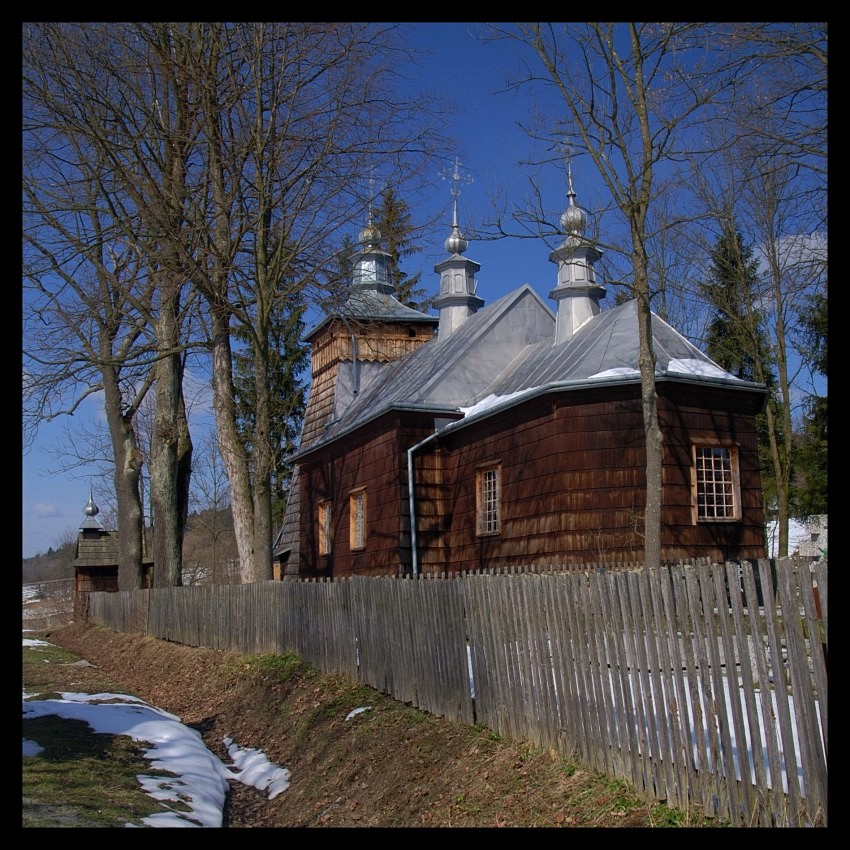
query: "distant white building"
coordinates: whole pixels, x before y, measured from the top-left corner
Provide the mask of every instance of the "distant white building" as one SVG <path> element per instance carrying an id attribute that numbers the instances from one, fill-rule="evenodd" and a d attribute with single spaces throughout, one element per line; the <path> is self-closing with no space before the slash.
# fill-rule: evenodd
<path id="1" fill-rule="evenodd" d="M 820 514 L 810 516 L 804 526 L 806 535 L 800 542 L 797 551 L 799 555 L 818 559 L 826 558 L 828 541 L 828 514 Z"/>
<path id="2" fill-rule="evenodd" d="M 789 535 L 788 552 L 792 554 L 820 559 L 826 557 L 827 547 L 827 536 L 828 514 L 811 515 L 806 522 L 802 523 L 793 519 L 789 520 Z M 767 532 L 769 557 L 775 558 L 777 554 L 779 533 L 777 523 L 773 521 L 768 524 Z"/>

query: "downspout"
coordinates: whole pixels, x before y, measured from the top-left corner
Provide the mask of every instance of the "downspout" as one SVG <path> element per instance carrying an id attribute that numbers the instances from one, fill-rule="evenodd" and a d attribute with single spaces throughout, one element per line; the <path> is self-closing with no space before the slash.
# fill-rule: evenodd
<path id="1" fill-rule="evenodd" d="M 412 567 L 413 576 L 418 576 L 418 563 L 417 550 L 416 525 L 413 468 L 413 453 L 424 445 L 438 436 L 439 431 L 435 430 L 432 434 L 427 437 L 407 450 L 408 481 L 409 483 L 409 504 L 410 524 Z"/>

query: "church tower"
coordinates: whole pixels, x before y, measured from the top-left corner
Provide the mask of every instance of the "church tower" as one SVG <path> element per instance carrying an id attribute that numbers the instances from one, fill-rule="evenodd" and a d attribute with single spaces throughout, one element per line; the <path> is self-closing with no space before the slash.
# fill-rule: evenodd
<path id="1" fill-rule="evenodd" d="M 440 275 L 439 297 L 434 301 L 434 305 L 440 312 L 438 338 L 441 343 L 458 327 L 484 304 L 484 300 L 477 296 L 475 275 L 480 270 L 480 264 L 461 256 L 468 246 L 468 242 L 459 229 L 457 213 L 458 184 L 461 179 L 458 160 L 456 158 L 453 176 L 453 219 L 452 232 L 443 244 L 450 257 L 434 266 L 434 270 Z"/>
<path id="2" fill-rule="evenodd" d="M 584 235 L 587 223 L 587 213 L 575 203 L 576 194 L 573 189 L 570 165 L 568 163 L 568 190 L 569 206 L 561 217 L 561 225 L 566 235 L 564 242 L 550 254 L 549 260 L 558 265 L 558 284 L 548 295 L 557 301 L 555 345 L 566 341 L 591 318 L 601 312 L 600 301 L 606 294 L 605 288 L 596 283 L 595 263 L 603 254 Z"/>
<path id="3" fill-rule="evenodd" d="M 311 385 L 302 428 L 301 449 L 305 449 L 322 437 L 327 427 L 338 418 L 363 389 L 389 363 L 413 351 L 433 339 L 439 319 L 401 304 L 394 296 L 389 274 L 392 256 L 381 247 L 382 234 L 373 223 L 371 205 L 367 225 L 359 234 L 358 249 L 354 255 L 349 295 L 341 310 L 328 315 L 304 336 L 311 347 Z M 273 572 L 276 578 L 298 576 L 300 561 L 299 519 L 300 509 L 300 472 L 297 462 L 292 471 L 289 496 L 281 530 L 273 546 Z"/>
<path id="4" fill-rule="evenodd" d="M 311 346 L 311 367 L 312 381 L 304 422 L 301 447 L 306 448 L 322 435 L 326 426 L 337 418 L 384 365 L 409 353 L 432 339 L 439 319 L 401 304 L 394 296 L 389 274 L 391 255 L 381 248 L 381 233 L 373 223 L 371 207 L 367 225 L 359 234 L 358 249 L 354 255 L 349 297 L 339 312 L 328 316 L 306 334 L 305 339 Z"/>

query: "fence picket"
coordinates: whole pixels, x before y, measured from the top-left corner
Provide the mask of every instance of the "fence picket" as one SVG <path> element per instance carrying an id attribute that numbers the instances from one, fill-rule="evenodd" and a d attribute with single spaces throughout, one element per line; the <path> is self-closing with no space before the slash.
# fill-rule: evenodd
<path id="1" fill-rule="evenodd" d="M 743 826 L 827 825 L 827 716 L 828 576 L 825 562 L 814 569 L 784 559 L 776 563 L 775 589 L 770 564 L 668 564 L 658 570 L 598 569 L 590 565 L 479 570 L 457 576 L 387 577 L 186 587 L 87 594 L 74 605 L 94 622 L 119 631 L 134 631 L 177 642 L 248 653 L 293 652 L 323 671 L 357 678 L 376 689 L 450 720 L 485 725 L 502 734 L 581 757 L 588 766 L 628 780 L 648 798 L 666 799 L 672 807 L 697 807 Z"/>

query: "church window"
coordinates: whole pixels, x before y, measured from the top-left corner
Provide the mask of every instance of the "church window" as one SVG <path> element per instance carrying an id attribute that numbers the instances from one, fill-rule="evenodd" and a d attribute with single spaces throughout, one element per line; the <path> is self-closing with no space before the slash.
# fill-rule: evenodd
<path id="1" fill-rule="evenodd" d="M 319 555 L 330 555 L 332 548 L 332 501 L 326 500 L 319 503 L 318 518 L 318 541 Z"/>
<path id="2" fill-rule="evenodd" d="M 500 530 L 501 508 L 501 466 L 497 464 L 480 468 L 477 472 L 477 531 L 479 535 L 498 534 Z"/>
<path id="3" fill-rule="evenodd" d="M 741 520 L 740 495 L 740 488 L 737 447 L 732 446 L 716 445 L 693 445 L 692 485 L 696 522 L 732 521 Z"/>
<path id="4" fill-rule="evenodd" d="M 366 508 L 367 504 L 365 488 L 351 492 L 349 499 L 350 529 L 350 549 L 355 550 L 365 548 L 366 542 Z"/>

